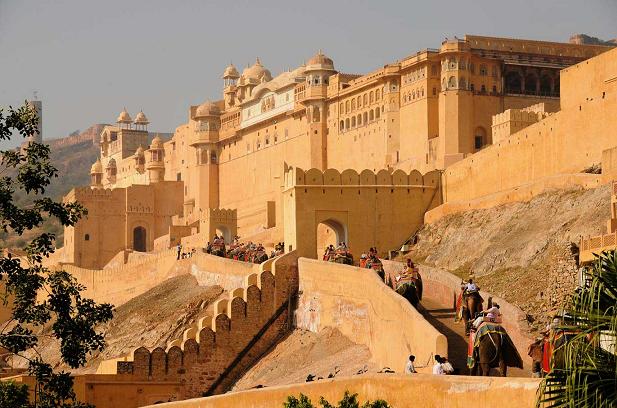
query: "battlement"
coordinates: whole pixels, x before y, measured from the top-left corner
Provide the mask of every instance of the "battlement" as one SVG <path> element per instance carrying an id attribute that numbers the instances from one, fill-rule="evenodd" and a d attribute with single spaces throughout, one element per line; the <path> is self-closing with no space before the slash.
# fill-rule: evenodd
<path id="1" fill-rule="evenodd" d="M 237 209 L 213 208 L 209 208 L 203 212 L 202 222 L 209 220 L 220 222 L 235 222 L 237 219 Z"/>
<path id="2" fill-rule="evenodd" d="M 199 320 L 196 326 L 186 329 L 181 340 L 171 341 L 166 351 L 160 346 L 151 351 L 144 347 L 140 347 L 133 352 L 132 361 L 117 361 L 117 374 L 130 374 L 135 380 L 162 381 L 182 381 L 186 384 L 188 397 L 217 394 L 225 391 L 281 337 L 291 327 L 290 300 L 297 291 L 298 280 L 297 269 L 297 256 L 294 252 L 283 255 L 272 262 L 266 262 L 263 268 L 271 267 L 272 272 L 265 270 L 248 275 L 245 281 L 246 287 L 232 290 L 228 299 L 221 299 L 215 304 L 213 316 L 207 316 Z"/>
<path id="3" fill-rule="evenodd" d="M 298 167 L 291 168 L 285 172 L 285 189 L 302 186 L 347 187 L 429 187 L 435 188 L 439 185 L 440 177 L 440 171 L 430 171 L 423 175 L 418 170 L 413 170 L 409 174 L 399 169 L 392 172 L 384 169 L 380 170 L 376 173 L 370 170 L 366 169 L 359 173 L 352 169 L 348 169 L 341 172 L 335 169 L 328 169 L 322 172 L 318 169 L 313 168 L 305 171 Z"/>
<path id="4" fill-rule="evenodd" d="M 89 200 L 93 199 L 100 200 L 110 200 L 113 195 L 113 191 L 110 189 L 106 189 L 98 188 L 94 189 L 88 186 L 84 187 L 76 187 L 67 193 L 63 198 L 64 202 L 69 202 Z"/>

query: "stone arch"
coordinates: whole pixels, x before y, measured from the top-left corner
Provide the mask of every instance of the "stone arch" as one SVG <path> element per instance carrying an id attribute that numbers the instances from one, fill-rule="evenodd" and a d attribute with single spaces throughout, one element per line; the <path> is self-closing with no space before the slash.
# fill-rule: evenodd
<path id="1" fill-rule="evenodd" d="M 332 245 L 336 248 L 339 242 L 346 242 L 349 246 L 347 226 L 342 222 L 334 218 L 328 218 L 319 222 L 318 222 L 316 227 L 317 245 L 317 259 L 321 259 L 325 249 L 328 245 Z"/>
<path id="2" fill-rule="evenodd" d="M 536 73 L 532 71 L 533 72 L 528 72 L 525 77 L 524 85 L 525 87 L 524 89 L 525 93 L 530 94 L 536 94 L 538 90 L 537 87 L 539 79 Z"/>
<path id="3" fill-rule="evenodd" d="M 351 169 L 345 169 L 341 174 L 341 184 L 344 185 L 359 185 L 359 176 L 357 172 L 355 170 Z"/>
<path id="4" fill-rule="evenodd" d="M 216 235 L 220 237 L 221 236 L 223 237 L 225 242 L 227 243 L 231 243 L 233 236 L 232 238 L 232 233 L 228 226 L 222 225 L 216 225 L 215 227 L 215 231 Z"/>
<path id="5" fill-rule="evenodd" d="M 553 91 L 553 77 L 546 73 L 541 77 L 540 82 L 540 93 L 543 95 L 550 95 Z"/>
<path id="6" fill-rule="evenodd" d="M 448 89 L 454 89 L 457 87 L 457 83 L 456 78 L 455 76 L 450 76 L 448 80 Z"/>
<path id="7" fill-rule="evenodd" d="M 133 250 L 139 252 L 146 252 L 147 248 L 147 239 L 146 228 L 142 226 L 138 226 L 133 229 Z"/>

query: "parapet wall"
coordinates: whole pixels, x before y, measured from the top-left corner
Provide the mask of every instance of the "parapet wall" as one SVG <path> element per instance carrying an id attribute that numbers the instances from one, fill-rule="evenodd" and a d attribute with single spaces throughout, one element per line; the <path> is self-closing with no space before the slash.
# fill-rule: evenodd
<path id="1" fill-rule="evenodd" d="M 185 337 L 180 345 L 173 345 L 166 351 L 160 347 L 150 351 L 142 346 L 133 353 L 133 361 L 118 362 L 117 374 L 130 374 L 130 381 L 181 381 L 184 385 L 184 397 L 189 398 L 216 394 L 227 391 L 235 381 L 285 334 L 291 327 L 290 315 L 291 311 L 291 300 L 297 292 L 297 259 L 294 252 L 279 257 L 271 263 L 272 271 L 262 271 L 247 278 L 248 286 L 240 290 L 233 290 L 230 299 L 219 301 L 215 307 L 215 316 L 200 323 L 202 328 L 193 338 L 185 332 Z"/>
<path id="2" fill-rule="evenodd" d="M 322 185 L 326 187 L 331 186 L 365 186 L 374 187 L 397 186 L 438 187 L 440 180 L 440 171 L 430 171 L 423 175 L 417 170 L 413 170 L 408 174 L 400 169 L 393 172 L 384 169 L 380 170 L 376 173 L 370 170 L 366 169 L 359 173 L 352 169 L 348 169 L 341 172 L 335 169 L 328 169 L 324 171 L 313 168 L 305 171 L 298 167 L 292 168 L 285 172 L 285 189 L 291 188 L 297 186 L 309 186 Z"/>
<path id="3" fill-rule="evenodd" d="M 299 258 L 299 302 L 295 318 L 296 327 L 316 332 L 326 327 L 335 327 L 356 344 L 364 344 L 369 348 L 373 360 L 381 367 L 389 367 L 399 373 L 403 372 L 408 355 L 413 354 L 423 366 L 434 354 L 447 355 L 447 342 L 446 337 L 429 324 L 409 302 L 385 285 L 372 270 L 303 258 Z"/>
<path id="4" fill-rule="evenodd" d="M 307 395 L 315 405 L 322 396 L 331 403 L 339 402 L 346 390 L 358 394 L 358 398 L 361 403 L 368 400 L 384 399 L 393 407 L 412 407 L 422 408 L 445 407 L 451 408 L 486 407 L 514 408 L 534 406 L 536 394 L 540 380 L 529 378 L 478 377 L 458 376 L 437 376 L 426 374 L 407 375 L 369 374 L 356 377 L 328 379 L 314 382 L 236 392 L 207 398 L 201 398 L 157 405 L 151 408 L 262 408 L 281 407 L 290 394 L 298 397 L 300 393 Z"/>

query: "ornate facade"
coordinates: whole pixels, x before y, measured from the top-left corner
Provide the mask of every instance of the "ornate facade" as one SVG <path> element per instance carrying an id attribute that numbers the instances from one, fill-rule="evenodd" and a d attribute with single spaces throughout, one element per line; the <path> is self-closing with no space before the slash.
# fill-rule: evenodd
<path id="1" fill-rule="evenodd" d="M 67 261 L 90 267 L 101 267 L 108 263 L 112 253 L 124 250 L 142 250 L 141 237 L 145 236 L 147 249 L 174 244 L 184 237 L 201 234 L 202 245 L 207 241 L 206 232 L 200 230 L 200 223 L 213 208 L 235 210 L 234 228 L 242 238 L 252 237 L 265 243 L 283 240 L 285 223 L 283 197 L 285 173 L 289 168 L 355 170 L 421 172 L 445 168 L 492 143 L 492 117 L 509 109 L 522 109 L 541 102 L 545 113 L 559 110 L 560 70 L 610 49 L 610 47 L 474 36 L 468 36 L 463 39 L 445 40 L 439 49 L 426 49 L 364 75 L 355 75 L 338 72 L 332 59 L 319 52 L 302 65 L 273 77 L 259 59 L 240 73 L 232 64 L 224 70 L 222 98 L 188 108 L 188 121 L 177 128 L 171 140 L 164 142 L 157 138 L 147 145 L 147 119 L 141 111 L 133 121 L 125 109 L 118 118 L 116 126 L 105 127 L 101 137 L 101 158 L 92 167 L 92 189 L 124 189 L 124 213 L 130 208 L 150 208 L 152 221 L 147 225 L 138 225 L 127 221 L 110 224 L 85 221 L 67 230 L 65 241 Z M 94 234 L 89 229 L 99 231 L 112 229 L 125 240 L 94 239 L 106 251 L 85 249 L 85 236 Z M 157 183 L 156 194 L 130 193 Z M 222 235 L 229 236 L 229 226 L 221 226 Z M 84 205 L 90 208 L 91 203 L 84 194 Z M 98 217 L 91 211 L 89 220 Z"/>

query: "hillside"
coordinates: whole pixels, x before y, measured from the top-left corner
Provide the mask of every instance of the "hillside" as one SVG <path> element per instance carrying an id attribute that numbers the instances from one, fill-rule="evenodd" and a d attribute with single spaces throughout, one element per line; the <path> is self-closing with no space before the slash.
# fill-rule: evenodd
<path id="1" fill-rule="evenodd" d="M 549 191 L 528 201 L 498 206 L 490 209 L 474 210 L 447 216 L 432 224 L 424 226 L 417 236 L 417 242 L 408 255 L 415 261 L 448 270 L 466 279 L 471 272 L 482 288 L 515 304 L 528 314 L 530 321 L 538 328 L 547 320 L 550 313 L 557 310 L 563 303 L 566 295 L 576 286 L 577 275 L 576 254 L 580 235 L 595 235 L 604 232 L 606 221 L 610 216 L 610 198 L 609 185 L 589 190 L 576 189 Z"/>

